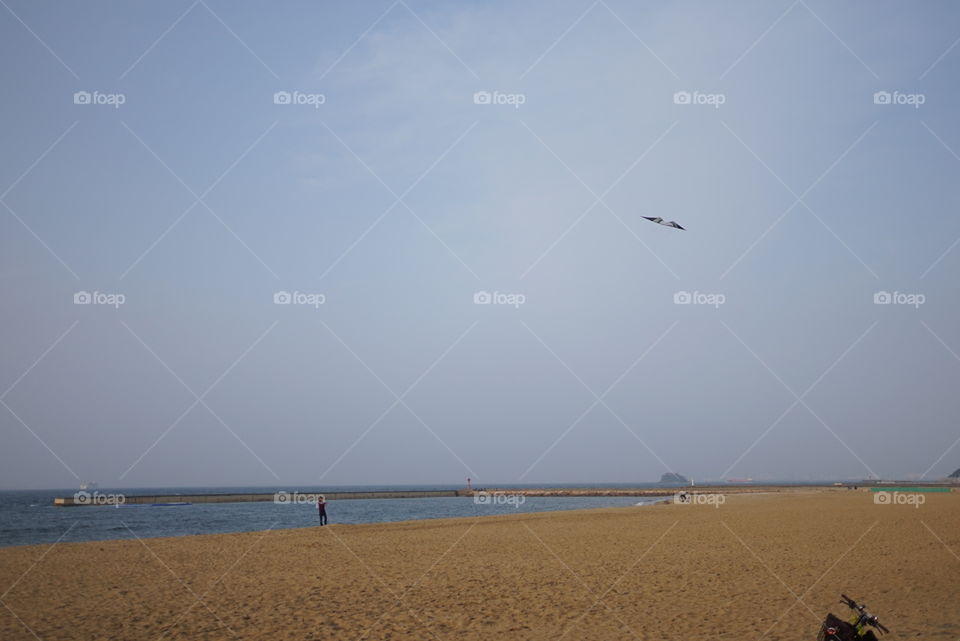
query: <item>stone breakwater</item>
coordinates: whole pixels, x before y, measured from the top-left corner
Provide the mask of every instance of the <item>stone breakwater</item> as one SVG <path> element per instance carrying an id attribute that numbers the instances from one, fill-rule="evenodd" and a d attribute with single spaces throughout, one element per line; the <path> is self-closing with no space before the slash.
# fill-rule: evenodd
<path id="1" fill-rule="evenodd" d="M 681 492 L 694 493 L 712 493 L 735 494 L 808 491 L 841 490 L 846 488 L 830 486 L 735 486 L 722 485 L 718 486 L 682 486 L 647 488 L 538 488 L 537 489 L 500 487 L 492 488 L 482 488 L 469 491 L 461 491 L 459 495 L 496 494 L 504 494 L 533 497 L 669 497 Z"/>
<path id="2" fill-rule="evenodd" d="M 372 491 L 320 492 L 280 491 L 272 493 L 236 493 L 139 495 L 129 494 L 102 494 L 98 492 L 79 492 L 72 496 L 54 498 L 54 506 L 66 507 L 98 505 L 105 503 L 98 500 L 101 495 L 115 498 L 113 502 L 127 505 L 189 503 L 275 502 L 279 503 L 302 502 L 299 497 L 315 497 L 322 495 L 329 500 L 425 498 L 466 496 L 466 491 L 450 490 L 429 490 L 427 491 Z"/>
<path id="3" fill-rule="evenodd" d="M 482 493 L 493 494 L 505 494 L 532 497 L 669 497 L 682 492 L 690 494 L 741 494 L 852 491 L 908 490 L 912 488 L 940 488 L 944 491 L 955 491 L 960 488 L 957 484 L 938 482 L 914 483 L 906 481 L 897 483 L 908 488 L 894 486 L 889 483 L 869 482 L 815 485 L 803 484 L 783 484 L 771 485 L 749 484 L 733 484 L 682 486 L 677 485 L 639 488 L 528 488 L 488 487 L 458 492 L 460 496 Z"/>

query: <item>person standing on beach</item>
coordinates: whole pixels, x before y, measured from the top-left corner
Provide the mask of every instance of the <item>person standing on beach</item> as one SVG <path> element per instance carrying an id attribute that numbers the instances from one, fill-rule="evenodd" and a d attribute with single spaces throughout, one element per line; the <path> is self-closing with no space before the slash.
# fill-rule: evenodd
<path id="1" fill-rule="evenodd" d="M 323 495 L 319 495 L 317 500 L 318 512 L 320 521 L 320 525 L 322 526 L 327 524 L 326 503 L 325 497 Z"/>

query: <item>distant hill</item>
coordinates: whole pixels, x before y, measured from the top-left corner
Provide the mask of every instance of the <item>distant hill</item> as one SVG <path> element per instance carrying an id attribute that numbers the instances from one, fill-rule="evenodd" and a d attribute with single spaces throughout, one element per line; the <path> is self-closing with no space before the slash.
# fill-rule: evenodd
<path id="1" fill-rule="evenodd" d="M 663 474 L 659 482 L 663 484 L 676 484 L 689 485 L 689 480 L 685 477 L 679 474 L 671 472 Z"/>
<path id="2" fill-rule="evenodd" d="M 948 478 L 960 478 L 960 468 L 957 469 L 957 470 L 950 475 L 949 476 Z"/>

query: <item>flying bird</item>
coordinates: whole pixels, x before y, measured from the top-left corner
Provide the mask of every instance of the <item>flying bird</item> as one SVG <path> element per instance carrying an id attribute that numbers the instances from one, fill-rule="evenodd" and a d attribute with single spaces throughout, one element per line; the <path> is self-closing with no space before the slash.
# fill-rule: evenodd
<path id="1" fill-rule="evenodd" d="M 671 227 L 682 230 L 686 230 L 684 228 L 674 221 L 665 221 L 659 217 L 649 217 L 643 216 L 643 218 L 655 223 L 665 226 Z"/>

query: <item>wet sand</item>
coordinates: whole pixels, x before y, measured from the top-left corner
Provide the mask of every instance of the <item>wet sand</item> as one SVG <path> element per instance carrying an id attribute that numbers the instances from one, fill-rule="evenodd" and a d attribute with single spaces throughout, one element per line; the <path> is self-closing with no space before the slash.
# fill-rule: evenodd
<path id="1" fill-rule="evenodd" d="M 926 494 L 924 505 L 877 505 L 872 494 L 849 489 L 729 496 L 722 505 L 666 505 L 364 525 L 158 539 L 0 548 L 0 639 L 394 639 L 690 640 L 695 639 L 813 639 L 827 610 L 846 616 L 846 608 L 837 603 L 840 591 L 865 602 L 893 632 L 886 638 L 960 639 L 960 493 Z"/>

